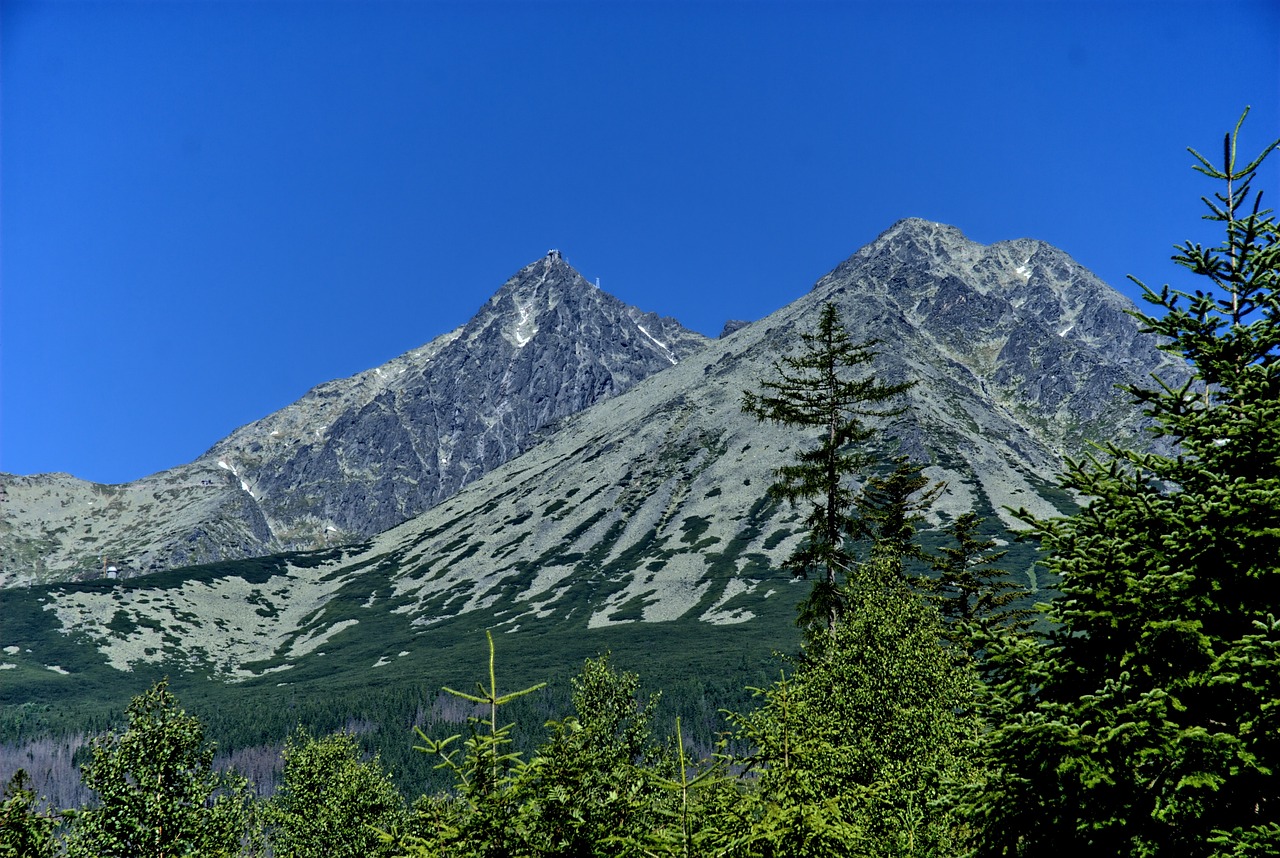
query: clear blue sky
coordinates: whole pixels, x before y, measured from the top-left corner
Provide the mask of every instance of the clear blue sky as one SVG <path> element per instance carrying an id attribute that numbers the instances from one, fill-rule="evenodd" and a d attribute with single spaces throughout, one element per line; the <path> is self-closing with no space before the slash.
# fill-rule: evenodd
<path id="1" fill-rule="evenodd" d="M 0 336 L 0 472 L 64 471 L 101 482 L 122 482 L 193 459 L 234 428 L 288 404 L 315 384 L 370 368 L 465 322 L 510 274 L 555 246 L 584 275 L 625 300 L 715 336 L 727 318 L 756 319 L 800 296 L 818 278 L 904 215 L 945 221 L 982 243 L 1029 236 L 1056 244 L 1122 290 L 1126 274 L 1180 283 L 1169 249 L 1199 228 L 1198 196 L 1213 189 L 1189 169 L 1188 144 L 1212 153 L 1247 103 L 1250 149 L 1280 134 L 1280 3 L 1266 2 L 637 3 L 217 2 L 3 2 L 0 23 Z M 1265 178 L 1274 202 L 1280 187 L 1274 167 Z"/>

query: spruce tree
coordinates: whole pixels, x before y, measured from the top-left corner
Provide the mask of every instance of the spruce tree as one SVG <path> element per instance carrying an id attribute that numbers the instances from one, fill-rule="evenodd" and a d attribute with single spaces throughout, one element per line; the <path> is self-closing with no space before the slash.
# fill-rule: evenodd
<path id="1" fill-rule="evenodd" d="M 931 562 L 938 576 L 930 581 L 929 588 L 932 597 L 947 624 L 945 635 L 952 641 L 967 647 L 972 655 L 977 656 L 983 641 L 998 629 L 1025 631 L 1035 611 L 1012 606 L 1014 602 L 1029 591 L 1009 579 L 1007 571 L 998 566 L 1008 551 L 996 549 L 996 541 L 978 534 L 983 520 L 977 513 L 969 511 L 956 518 L 944 530 L 954 541 L 954 545 L 943 546 Z"/>
<path id="2" fill-rule="evenodd" d="M 414 748 L 442 760 L 435 767 L 451 772 L 456 778 L 455 792 L 419 799 L 404 832 L 384 833 L 384 841 L 393 845 L 398 853 L 426 858 L 447 854 L 451 858 L 503 858 L 514 853 L 521 838 L 517 823 L 520 797 L 514 787 L 525 766 L 518 751 L 513 750 L 512 723 L 499 724 L 498 711 L 519 698 L 545 687 L 543 682 L 517 691 L 499 694 L 496 678 L 496 656 L 492 633 L 486 629 L 488 648 L 488 685 L 478 681 L 475 695 L 445 687 L 441 690 L 487 712 L 487 717 L 475 716 L 468 717 L 468 737 L 456 748 L 461 733 L 436 741 L 416 726 L 413 730 L 424 743 Z"/>
<path id="3" fill-rule="evenodd" d="M 945 486 L 940 483 L 934 483 L 923 474 L 922 466 L 905 456 L 896 456 L 890 461 L 894 468 L 886 474 L 869 476 L 855 501 L 856 510 L 855 531 L 862 539 L 870 542 L 869 561 L 860 567 L 865 575 L 879 577 L 881 584 L 897 581 L 910 581 L 919 584 L 922 579 L 910 571 L 910 563 L 927 564 L 932 560 L 916 540 L 919 523 Z"/>
<path id="4" fill-rule="evenodd" d="M 1194 373 L 1191 382 L 1131 391 L 1176 452 L 1163 456 L 1109 445 L 1069 467 L 1062 484 L 1087 499 L 1075 516 L 1047 521 L 1026 517 L 1047 553 L 1046 566 L 1061 577 L 1061 595 L 1047 609 L 1055 626 L 1042 647 L 1005 636 L 990 647 L 1003 714 L 987 742 L 995 774 L 970 807 L 984 824 L 979 855 L 1251 856 L 1280 854 L 1280 523 L 1280 230 L 1252 186 L 1258 167 L 1280 140 L 1243 167 L 1236 158 L 1240 124 L 1225 139 L 1221 168 L 1194 152 L 1198 170 L 1221 184 L 1222 190 L 1204 201 L 1225 235 L 1217 247 L 1185 243 L 1173 260 L 1204 280 L 1199 290 L 1142 289 L 1163 315 L 1135 314 Z"/>
<path id="5" fill-rule="evenodd" d="M 887 384 L 865 370 L 875 356 L 876 340 L 856 344 L 845 330 L 833 303 L 823 305 L 816 332 L 802 335 L 803 348 L 797 356 L 785 357 L 773 364 L 777 380 L 762 380 L 760 392 L 744 392 L 742 409 L 762 421 L 770 421 L 791 427 L 820 429 L 817 445 L 799 454 L 797 463 L 777 469 L 778 480 L 769 488 L 769 496 L 793 504 L 812 503 L 805 522 L 808 537 L 784 564 L 795 577 L 817 577 L 812 593 L 801 607 L 801 626 L 834 628 L 841 612 L 841 585 L 855 565 L 847 541 L 857 530 L 854 520 L 855 492 L 849 479 L 862 473 L 877 460 L 864 446 L 875 434 L 865 420 L 901 413 L 883 404 L 910 388 L 910 383 Z"/>

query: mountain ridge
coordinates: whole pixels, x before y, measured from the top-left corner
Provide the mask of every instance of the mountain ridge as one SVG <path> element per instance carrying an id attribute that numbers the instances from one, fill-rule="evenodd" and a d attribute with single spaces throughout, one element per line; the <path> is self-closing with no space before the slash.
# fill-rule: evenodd
<path id="1" fill-rule="evenodd" d="M 678 623 L 713 629 L 789 621 L 797 587 L 780 565 L 803 536 L 802 511 L 770 500 L 765 493 L 775 471 L 807 443 L 804 434 L 755 421 L 741 412 L 741 398 L 812 328 L 822 304 L 834 302 L 853 340 L 878 338 L 882 344 L 873 368 L 886 381 L 916 379 L 900 416 L 877 424 L 881 456 L 905 453 L 925 465 L 926 475 L 947 485 L 926 517 L 931 530 L 972 509 L 986 518 L 993 537 L 1021 524 L 1010 507 L 1050 517 L 1073 508 L 1073 500 L 1052 483 L 1066 451 L 1091 435 L 1125 442 L 1143 439 L 1142 420 L 1115 382 L 1141 383 L 1152 370 L 1176 379 L 1179 369 L 1123 311 L 1132 305 L 1060 251 L 1042 243 L 977 244 L 923 222 L 903 221 L 824 277 L 800 299 L 688 356 L 630 389 L 562 420 L 554 433 L 425 512 L 366 541 L 314 555 L 278 558 L 252 582 L 233 567 L 150 587 L 143 578 L 124 588 L 43 588 L 44 610 L 61 634 L 86 641 L 117 670 L 175 662 L 241 682 L 295 670 L 305 676 L 320 653 L 358 649 L 375 667 L 446 645 L 455 628 L 487 628 L 520 635 L 564 629 L 588 642 L 596 634 L 633 625 Z M 1033 589 L 1053 584 L 1037 579 L 1027 548 L 1011 543 L 1012 572 Z"/>
<path id="2" fill-rule="evenodd" d="M 229 434 L 192 462 L 124 484 L 107 486 L 54 475 L 5 476 L 9 499 L 0 518 L 0 586 L 116 574 L 124 577 L 180 566 L 329 545 L 364 538 L 413 516 L 527 447 L 555 421 L 628 387 L 700 348 L 708 339 L 667 318 L 632 307 L 588 282 L 554 250 L 512 275 L 467 323 L 370 370 L 315 386 L 296 401 Z"/>

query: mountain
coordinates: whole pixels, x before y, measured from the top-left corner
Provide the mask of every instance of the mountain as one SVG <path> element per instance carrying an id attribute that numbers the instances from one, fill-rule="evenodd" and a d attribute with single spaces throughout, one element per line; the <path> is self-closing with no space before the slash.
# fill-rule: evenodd
<path id="1" fill-rule="evenodd" d="M 315 547 L 371 536 L 424 511 L 525 449 L 558 420 L 627 390 L 641 380 L 700 350 L 709 340 L 669 319 L 631 307 L 588 282 L 554 250 L 513 275 L 467 324 L 375 369 L 320 385 L 289 406 L 235 431 L 192 463 L 122 485 L 97 485 L 62 474 L 3 478 L 8 500 L 0 509 L 0 586 L 101 575 L 111 566 L 123 577 L 175 567 Z"/>
<path id="2" fill-rule="evenodd" d="M 778 356 L 794 351 L 826 302 L 834 303 L 854 340 L 879 340 L 875 369 L 886 381 L 913 380 L 903 414 L 879 427 L 881 454 L 903 452 L 929 465 L 924 473 L 947 486 L 929 514 L 936 526 L 972 508 L 988 518 L 988 532 L 1003 538 L 1020 525 L 1009 506 L 1046 516 L 1073 508 L 1073 500 L 1052 484 L 1065 456 L 1093 438 L 1143 444 L 1143 420 L 1117 384 L 1147 384 L 1153 371 L 1174 382 L 1186 376 L 1126 314 L 1132 304 L 1056 248 L 1032 239 L 977 245 L 952 227 L 913 219 L 901 221 L 824 277 L 802 299 L 688 354 L 669 368 L 562 421 L 554 433 L 416 517 L 363 542 L 323 552 L 185 570 L 120 586 L 78 585 L 0 593 L 16 616 L 30 617 L 30 668 L 51 668 L 39 640 L 80 641 L 79 660 L 122 670 L 157 670 L 169 664 L 235 681 L 334 682 L 340 665 L 366 683 L 372 667 L 381 678 L 440 669 L 438 655 L 485 626 L 509 632 L 523 660 L 567 659 L 626 644 L 669 667 L 767 653 L 795 633 L 790 621 L 802 590 L 779 567 L 801 537 L 801 511 L 765 498 L 774 471 L 812 440 L 801 432 L 756 422 L 740 412 L 741 394 L 771 375 Z M 1053 585 L 1036 579 L 1029 546 L 1012 543 L 1013 572 L 1033 587 Z M 517 326 L 498 333 L 515 349 L 523 336 Z"/>

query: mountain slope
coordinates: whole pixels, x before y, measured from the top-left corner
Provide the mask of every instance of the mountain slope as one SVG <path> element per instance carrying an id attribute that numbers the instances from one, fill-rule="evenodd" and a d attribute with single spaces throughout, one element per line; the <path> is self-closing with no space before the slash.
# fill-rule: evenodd
<path id="1" fill-rule="evenodd" d="M 834 302 L 854 339 L 877 338 L 882 345 L 874 367 L 888 380 L 915 379 L 904 414 L 883 427 L 882 453 L 901 451 L 930 464 L 926 473 L 948 485 L 930 514 L 935 525 L 973 508 L 998 525 L 1018 526 L 1007 505 L 1051 516 L 1072 502 L 1051 484 L 1064 454 L 1091 436 L 1128 441 L 1141 437 L 1140 421 L 1116 382 L 1142 383 L 1153 369 L 1170 379 L 1182 376 L 1124 312 L 1131 304 L 1055 248 L 1028 239 L 978 246 L 950 227 L 907 219 L 821 279 L 808 296 L 708 346 L 626 392 L 569 417 L 553 435 L 424 513 L 366 542 L 321 554 L 278 559 L 257 577 L 230 568 L 124 588 L 52 588 L 41 591 L 42 609 L 63 634 L 89 642 L 106 661 L 120 669 L 175 662 L 237 680 L 287 671 L 308 677 L 321 653 L 357 652 L 376 667 L 453 644 L 458 629 L 496 626 L 518 638 L 564 628 L 582 648 L 595 636 L 643 622 L 709 629 L 760 626 L 763 641 L 784 633 L 802 587 L 777 570 L 800 536 L 800 511 L 764 499 L 774 471 L 807 442 L 803 434 L 756 422 L 740 412 L 740 398 L 813 328 L 823 302 Z"/>
<path id="2" fill-rule="evenodd" d="M 370 536 L 427 509 L 525 449 L 558 420 L 621 392 L 701 348 L 708 340 L 673 321 L 633 308 L 593 286 L 553 251 L 512 276 L 466 325 L 375 369 L 318 386 L 288 407 L 235 431 L 194 462 L 120 486 L 96 485 L 66 475 L 4 476 L 8 499 L 0 510 L 0 585 L 103 575 L 113 565 L 122 577 L 180 566 L 325 545 Z"/>

